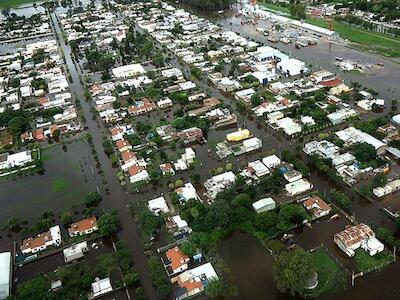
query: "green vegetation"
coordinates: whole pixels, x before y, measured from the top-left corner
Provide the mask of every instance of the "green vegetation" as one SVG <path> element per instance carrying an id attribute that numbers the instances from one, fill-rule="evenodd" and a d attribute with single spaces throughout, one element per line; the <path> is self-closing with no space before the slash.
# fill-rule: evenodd
<path id="1" fill-rule="evenodd" d="M 356 44 L 355 46 L 360 49 L 366 51 L 372 51 L 385 56 L 394 57 L 400 57 L 400 38 L 391 36 L 391 35 L 378 32 L 374 32 L 345 23 L 338 19 L 332 22 L 333 30 L 337 32 L 341 37 L 350 41 Z M 260 3 L 270 10 L 281 12 L 285 14 L 291 14 L 291 17 L 298 19 L 299 17 L 303 16 L 301 8 L 295 8 L 291 4 L 292 8 L 282 6 L 269 3 Z M 324 28 L 329 28 L 329 22 L 319 18 L 306 17 L 306 22 Z M 392 13 L 397 13 L 399 9 L 392 9 Z M 383 15 L 388 16 L 390 11 L 388 10 Z M 363 1 L 363 5 L 369 2 Z M 382 8 L 381 2 L 378 7 Z"/>
<path id="2" fill-rule="evenodd" d="M 359 28 L 337 21 L 333 21 L 333 30 L 337 32 L 342 38 L 347 39 L 352 42 L 358 44 L 358 48 L 367 51 L 372 51 L 377 53 L 383 55 L 391 57 L 400 57 L 400 38 L 393 37 L 389 35 L 381 33 L 369 31 L 364 29 Z M 325 20 L 313 18 L 308 17 L 305 21 L 311 24 L 325 28 L 329 28 L 329 24 Z"/>
<path id="3" fill-rule="evenodd" d="M 0 8 L 5 8 L 16 7 L 23 4 L 32 3 L 37 1 L 31 0 L 2 0 L 0 3 Z M 43 0 L 45 1 L 47 0 Z"/>
<path id="4" fill-rule="evenodd" d="M 165 299 L 169 296 L 171 289 L 171 287 L 169 279 L 166 274 L 164 267 L 161 263 L 160 259 L 156 256 L 151 256 L 148 261 L 150 275 L 157 289 L 158 294 L 161 299 Z"/>
<path id="5" fill-rule="evenodd" d="M 385 250 L 385 251 L 379 253 L 374 255 L 375 256 L 370 256 L 368 253 L 361 249 L 357 250 L 356 251 L 355 259 L 356 263 L 356 270 L 362 272 L 367 273 L 383 267 L 389 264 L 394 261 L 392 254 Z"/>
<path id="6" fill-rule="evenodd" d="M 318 286 L 313 290 L 308 290 L 303 293 L 308 298 L 315 298 L 319 297 L 324 294 L 335 292 L 345 287 L 346 281 L 345 274 L 343 270 L 330 256 L 324 249 L 320 249 L 312 253 L 312 259 L 315 270 L 318 274 Z"/>
<path id="7" fill-rule="evenodd" d="M 52 183 L 52 191 L 56 193 L 58 193 L 65 192 L 70 186 L 70 184 L 68 180 L 66 179 L 54 179 Z"/>
<path id="8" fill-rule="evenodd" d="M 133 268 L 133 262 L 130 251 L 122 240 L 116 243 L 116 252 L 104 254 L 96 258 L 96 263 L 90 263 L 86 261 L 59 268 L 57 272 L 53 272 L 27 281 L 17 286 L 15 298 L 9 299 L 27 300 L 40 299 L 46 300 L 67 299 L 82 299 L 82 295 L 85 295 L 91 291 L 91 283 L 94 282 L 96 277 L 102 278 L 106 277 L 110 277 L 113 288 L 123 287 L 123 284 L 119 269 L 120 269 L 129 286 L 134 288 L 139 286 L 139 281 L 136 273 Z M 51 292 L 50 287 L 51 281 L 62 280 L 62 288 L 55 292 Z"/>
<path id="9" fill-rule="evenodd" d="M 314 272 L 315 268 L 313 264 L 313 260 L 311 254 L 305 251 L 301 248 L 297 247 L 294 251 L 285 251 L 278 255 L 273 269 L 273 277 L 276 283 L 278 290 L 282 292 L 288 292 L 293 296 L 297 293 L 302 294 L 307 281 L 310 275 Z"/>

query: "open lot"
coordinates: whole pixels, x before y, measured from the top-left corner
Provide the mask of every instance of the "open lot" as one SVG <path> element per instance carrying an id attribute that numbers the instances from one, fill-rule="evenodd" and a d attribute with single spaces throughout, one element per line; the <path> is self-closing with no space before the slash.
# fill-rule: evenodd
<path id="1" fill-rule="evenodd" d="M 9 217 L 13 216 L 21 218 L 32 218 L 40 214 L 45 210 L 51 210 L 58 211 L 68 209 L 75 205 L 82 203 L 83 198 L 86 193 L 97 190 L 94 176 L 91 171 L 91 163 L 89 159 L 89 147 L 85 140 L 79 140 L 67 145 L 67 150 L 63 151 L 60 145 L 49 148 L 42 151 L 42 157 L 44 161 L 44 174 L 36 174 L 19 177 L 10 178 L 0 183 L 0 201 L 2 208 L 0 215 L 0 223 L 4 224 Z"/>

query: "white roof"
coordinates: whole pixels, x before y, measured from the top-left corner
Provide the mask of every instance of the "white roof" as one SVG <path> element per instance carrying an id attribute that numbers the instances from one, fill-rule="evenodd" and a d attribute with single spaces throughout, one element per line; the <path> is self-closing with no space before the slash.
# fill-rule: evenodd
<path id="1" fill-rule="evenodd" d="M 269 168 L 275 167 L 281 163 L 281 160 L 275 155 L 269 155 L 271 156 L 264 157 L 262 160 L 263 163 Z"/>
<path id="2" fill-rule="evenodd" d="M 132 75 L 130 74 L 142 74 L 146 73 L 145 69 L 143 68 L 141 64 L 131 64 L 129 65 L 122 66 L 115 68 L 114 69 L 113 67 L 112 72 L 115 77 L 127 77 Z"/>
<path id="3" fill-rule="evenodd" d="M 10 287 L 11 283 L 11 252 L 2 252 L 4 253 L 0 253 L 0 299 L 4 299 L 8 297 L 9 295 Z"/>
<path id="4" fill-rule="evenodd" d="M 253 203 L 252 205 L 254 209 L 255 210 L 257 211 L 262 208 L 269 205 L 275 204 L 275 201 L 270 197 L 262 199 L 261 199 Z"/>
<path id="5" fill-rule="evenodd" d="M 339 138 L 345 142 L 352 144 L 357 143 L 367 143 L 374 147 L 376 150 L 386 145 L 386 144 L 374 137 L 360 130 L 353 127 L 347 127 L 349 128 L 336 132 L 336 134 Z"/>
<path id="6" fill-rule="evenodd" d="M 224 181 L 235 182 L 236 178 L 235 174 L 231 171 L 230 171 L 212 177 L 212 179 L 216 182 L 222 182 Z"/>
<path id="7" fill-rule="evenodd" d="M 93 283 L 92 284 L 92 291 L 94 296 L 96 296 L 104 294 L 109 292 L 112 291 L 112 287 L 111 285 L 110 278 L 103 278 L 105 279 L 98 280 Z"/>
<path id="8" fill-rule="evenodd" d="M 178 229 L 183 228 L 188 226 L 188 225 L 187 221 L 183 220 L 179 214 L 173 217 L 172 218 L 172 219 L 176 225 L 177 225 Z"/>
<path id="9" fill-rule="evenodd" d="M 176 191 L 180 196 L 186 200 L 193 199 L 198 199 L 197 191 L 196 190 L 190 181 L 182 187 L 177 189 Z"/>
<path id="10" fill-rule="evenodd" d="M 148 206 L 150 211 L 157 213 L 160 211 L 164 212 L 168 212 L 169 210 L 167 203 L 164 197 L 162 196 L 148 201 Z"/>

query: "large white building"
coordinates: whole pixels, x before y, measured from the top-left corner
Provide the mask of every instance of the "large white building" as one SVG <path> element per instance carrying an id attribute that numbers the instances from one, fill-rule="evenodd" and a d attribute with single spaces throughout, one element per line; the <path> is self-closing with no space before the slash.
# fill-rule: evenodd
<path id="1" fill-rule="evenodd" d="M 11 270 L 12 266 L 11 257 L 11 252 L 2 252 L 4 253 L 0 253 L 0 300 L 5 299 L 10 295 L 11 285 Z"/>
<path id="2" fill-rule="evenodd" d="M 290 196 L 293 196 L 304 193 L 305 192 L 312 189 L 314 187 L 313 186 L 310 182 L 305 179 L 299 179 L 299 180 L 286 184 L 285 187 L 286 190 Z"/>
<path id="3" fill-rule="evenodd" d="M 369 134 L 362 131 L 353 127 L 348 127 L 348 128 L 335 132 L 339 139 L 340 139 L 348 145 L 351 145 L 359 143 L 366 143 L 374 147 L 377 152 L 378 155 L 383 154 L 385 151 L 387 145 L 385 143 Z"/>
<path id="4" fill-rule="evenodd" d="M 384 250 L 384 246 L 375 236 L 375 234 L 370 227 L 366 225 L 361 223 L 361 224 L 356 225 L 334 235 L 334 241 L 338 246 L 342 250 L 350 257 L 354 256 L 357 249 L 360 248 L 364 249 L 370 256 L 372 256 Z"/>
<path id="5" fill-rule="evenodd" d="M 207 195 L 213 200 L 215 199 L 219 192 L 220 192 L 229 187 L 236 181 L 236 177 L 234 173 L 230 171 L 212 177 L 205 182 L 204 185 L 207 191 Z"/>
<path id="6" fill-rule="evenodd" d="M 112 69 L 112 74 L 113 72 L 114 77 L 119 78 L 132 77 L 145 74 L 146 72 L 144 68 L 143 68 L 141 64 L 129 64 L 131 65 L 127 65 L 118 67 Z"/>
<path id="7" fill-rule="evenodd" d="M 6 169 L 10 168 L 19 167 L 23 166 L 33 161 L 31 153 L 31 151 L 23 151 L 18 153 L 12 154 L 4 154 L 0 155 L 0 170 L 2 169 Z"/>

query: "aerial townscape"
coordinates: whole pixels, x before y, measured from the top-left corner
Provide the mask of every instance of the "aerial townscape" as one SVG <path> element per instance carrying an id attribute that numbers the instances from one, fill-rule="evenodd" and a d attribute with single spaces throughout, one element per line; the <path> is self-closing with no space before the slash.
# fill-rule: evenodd
<path id="1" fill-rule="evenodd" d="M 4 0 L 0 0 L 0 300 L 105 299 L 141 300 L 226 299 L 230 300 L 353 299 L 371 300 L 399 299 L 400 243 L 400 0 Z"/>

